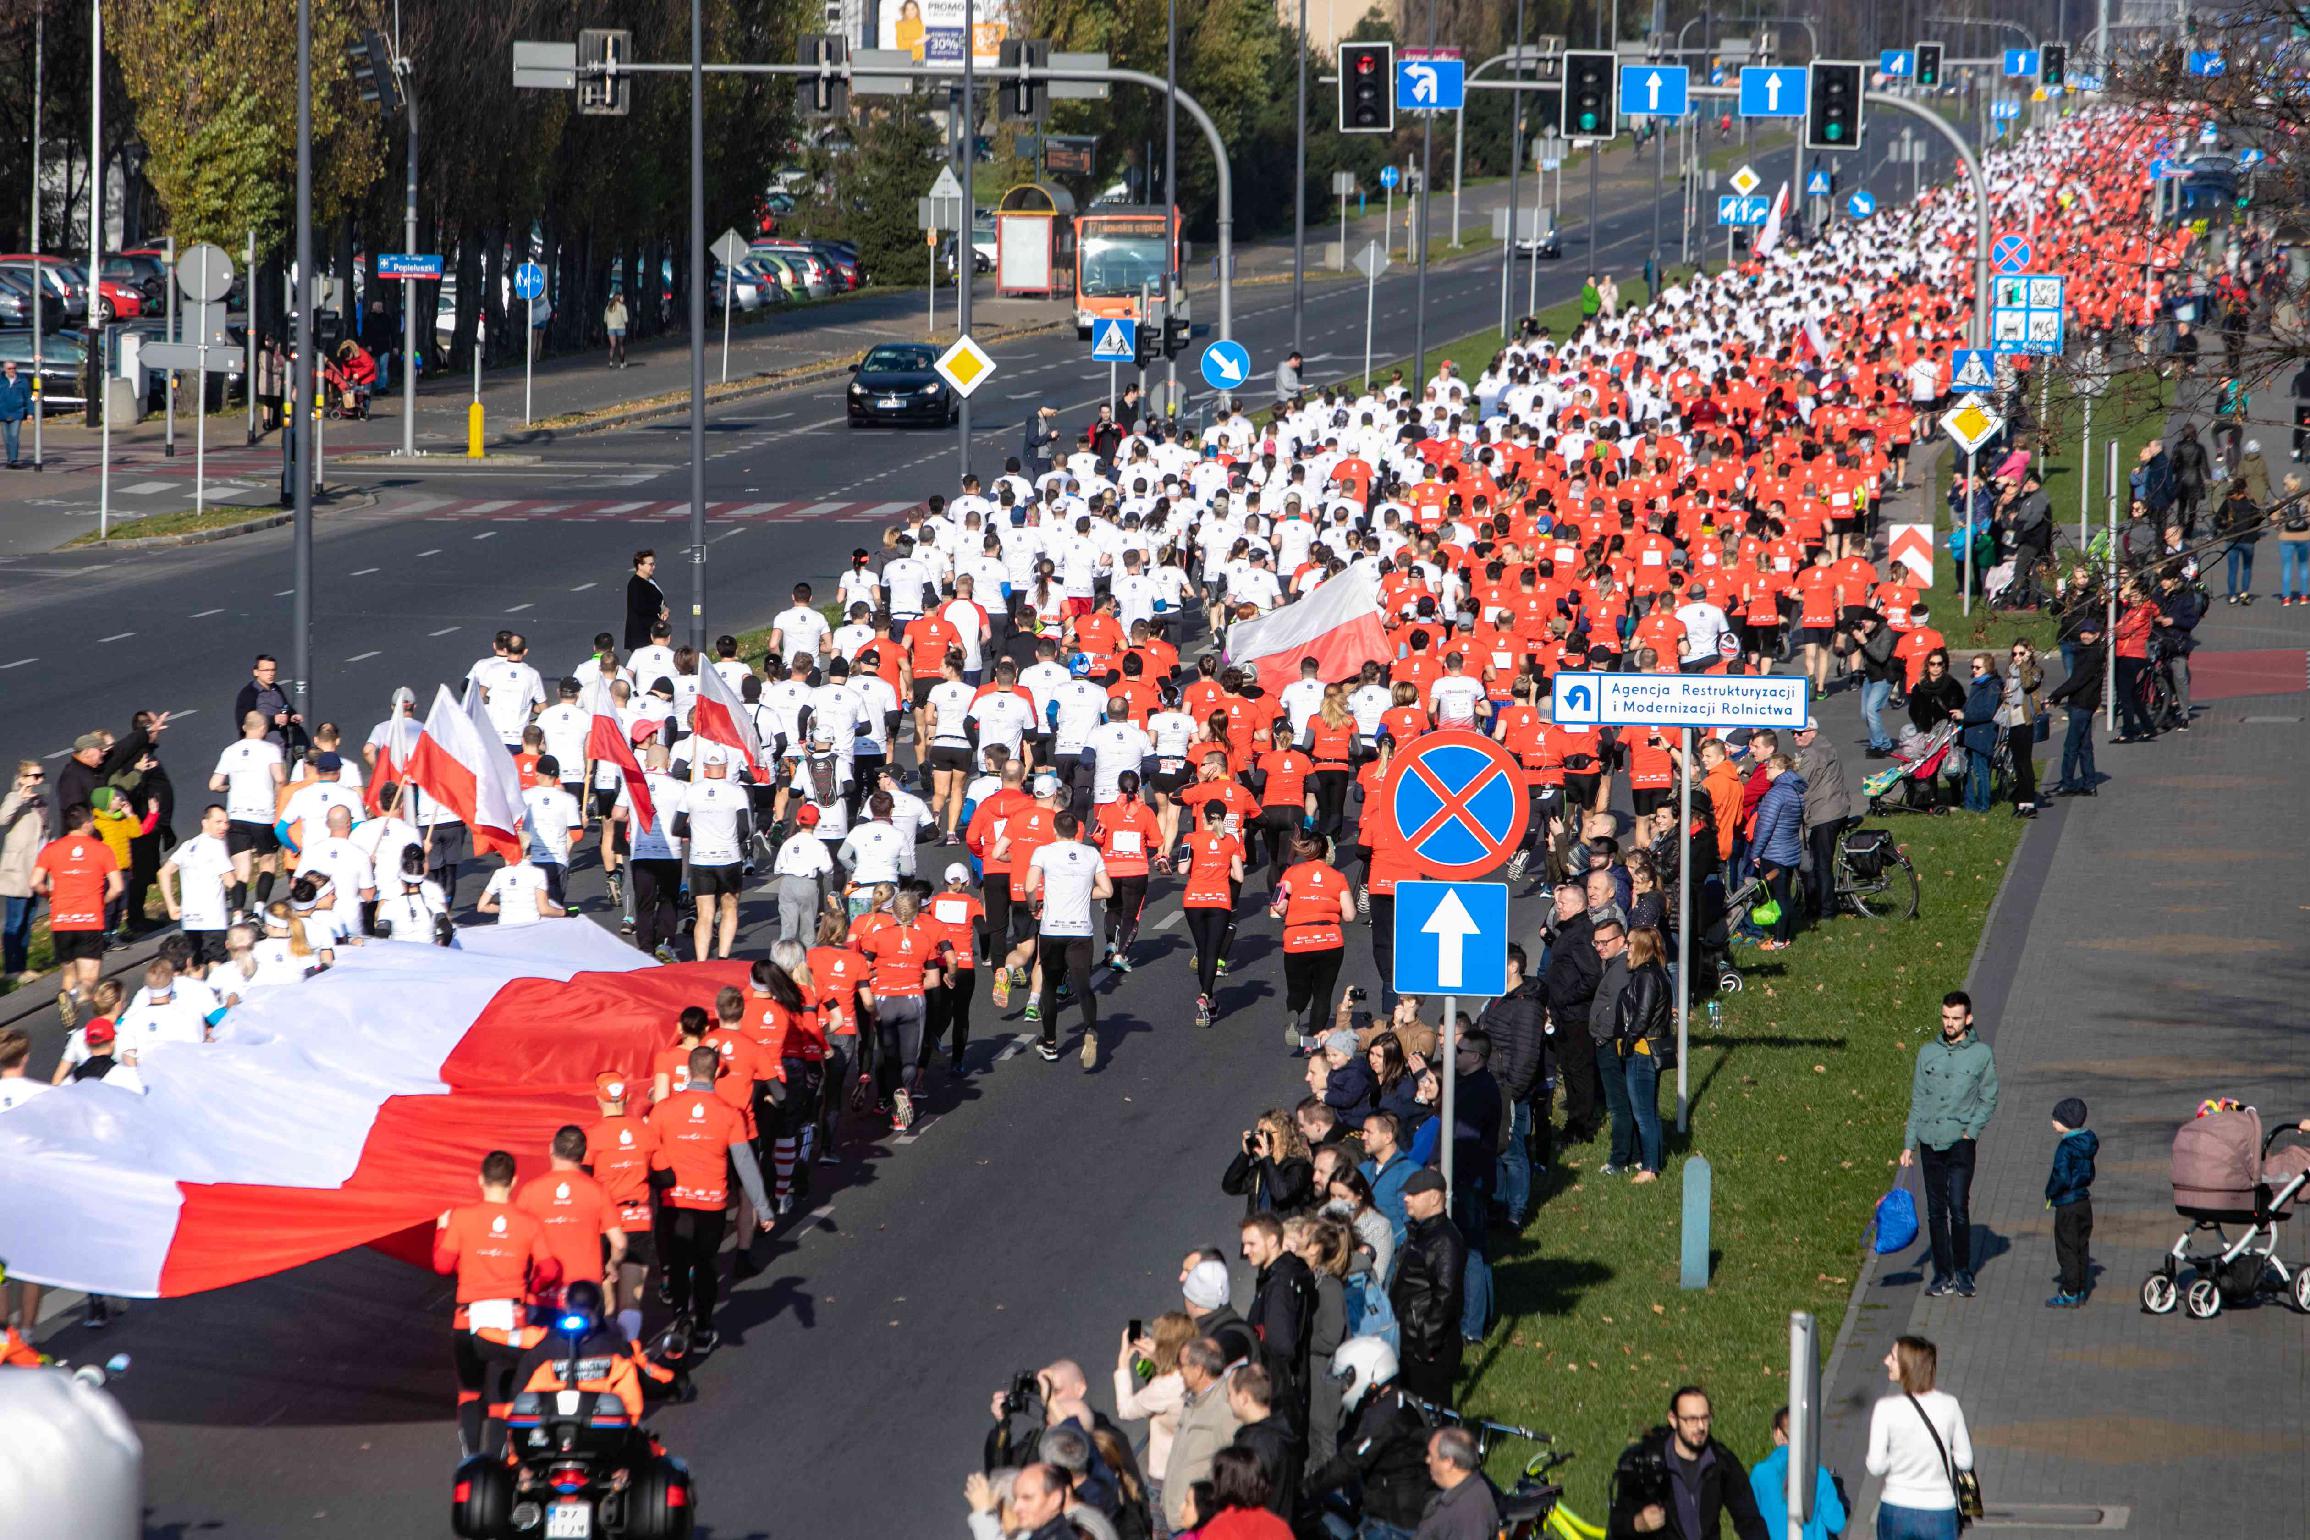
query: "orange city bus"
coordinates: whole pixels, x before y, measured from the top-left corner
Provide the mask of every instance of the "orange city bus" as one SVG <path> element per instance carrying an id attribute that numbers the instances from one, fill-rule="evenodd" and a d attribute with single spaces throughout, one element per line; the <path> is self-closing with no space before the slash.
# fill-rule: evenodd
<path id="1" fill-rule="evenodd" d="M 1167 273 L 1176 269 L 1178 259 L 1176 211 L 1157 206 L 1099 205 L 1077 216 L 1075 321 L 1079 337 L 1088 339 L 1099 320 L 1118 318 L 1141 320 L 1140 301 L 1143 286 L 1150 286 L 1155 296 L 1162 296 Z"/>

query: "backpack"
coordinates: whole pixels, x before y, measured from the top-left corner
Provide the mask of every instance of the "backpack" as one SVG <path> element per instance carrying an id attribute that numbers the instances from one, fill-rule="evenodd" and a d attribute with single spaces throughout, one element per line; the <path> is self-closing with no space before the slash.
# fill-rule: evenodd
<path id="1" fill-rule="evenodd" d="M 1344 1296 L 1347 1316 L 1351 1324 L 1349 1336 L 1377 1336 L 1386 1340 L 1393 1349 L 1399 1342 L 1399 1325 L 1386 1289 L 1367 1273 L 1359 1273 L 1347 1280 Z"/>
<path id="2" fill-rule="evenodd" d="M 1905 1188 L 1897 1186 L 1888 1191 L 1877 1203 L 1872 1223 L 1874 1233 L 1873 1250 L 1880 1255 L 1901 1252 L 1914 1243 L 1920 1230 L 1914 1199 Z"/>

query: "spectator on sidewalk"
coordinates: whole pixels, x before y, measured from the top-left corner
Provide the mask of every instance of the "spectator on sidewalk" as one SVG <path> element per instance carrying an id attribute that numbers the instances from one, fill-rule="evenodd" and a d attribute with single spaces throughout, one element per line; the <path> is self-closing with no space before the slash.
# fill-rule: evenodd
<path id="1" fill-rule="evenodd" d="M 626 340 L 629 318 L 622 291 L 613 290 L 604 309 L 603 319 L 608 339 L 608 365 L 618 369 L 627 365 Z"/>
<path id="2" fill-rule="evenodd" d="M 1869 1473 L 1884 1478 L 1877 1519 L 1877 1540 L 1957 1540 L 1961 1528 L 1956 1495 L 1956 1473 L 1973 1470 L 1974 1456 L 1963 1411 L 1953 1396 L 1936 1389 L 1937 1347 L 1928 1339 L 1902 1335 L 1884 1358 L 1889 1379 L 1898 1389 L 1876 1401 L 1872 1411 L 1866 1466 Z"/>
<path id="3" fill-rule="evenodd" d="M 2278 602 L 2281 608 L 2310 603 L 2310 503 L 2306 503 L 2303 476 L 2290 473 L 2282 479 L 2282 504 L 2272 512 L 2281 566 Z"/>
<path id="4" fill-rule="evenodd" d="M 1436 1488 L 1412 1540 L 1491 1540 L 1500 1532 L 1501 1522 L 1497 1492 L 1482 1471 L 1482 1461 L 1476 1437 L 1463 1427 L 1445 1427 L 1429 1436 L 1426 1454 L 1427 1471 Z"/>
<path id="5" fill-rule="evenodd" d="M 1979 1136 L 1995 1113 L 1999 1085 L 1992 1050 L 1974 1035 L 1972 1001 L 1966 991 L 1950 991 L 1942 1002 L 1939 1036 L 1918 1049 L 1913 1075 L 1912 1098 L 1899 1164 L 1907 1170 L 1921 1158 L 1933 1268 L 1927 1295 L 1974 1296 L 1969 1200 Z"/>
<path id="6" fill-rule="evenodd" d="M 2054 1215 L 2054 1244 L 2059 1276 L 2058 1292 L 2045 1303 L 2052 1308 L 2072 1308 L 2083 1305 L 2090 1281 L 2088 1258 L 2094 1217 L 2090 1194 L 2099 1137 L 2086 1126 L 2088 1109 L 2082 1098 L 2068 1097 L 2053 1108 L 2052 1125 L 2058 1139 L 2045 1191 L 2047 1205 Z"/>
<path id="7" fill-rule="evenodd" d="M 1894 652 L 1899 638 L 1880 612 L 1865 609 L 1855 618 L 1856 648 L 1862 676 L 1861 705 L 1868 736 L 1867 759 L 1880 760 L 1890 756 L 1895 741 L 1885 725 L 1883 714 L 1902 671 Z"/>
<path id="8" fill-rule="evenodd" d="M 1833 744 L 1820 732 L 1817 720 L 1809 715 L 1793 734 L 1797 771 L 1804 784 L 1801 816 L 1805 849 L 1803 865 L 1809 909 L 1816 922 L 1826 922 L 1834 912 L 1835 852 L 1839 835 L 1854 815 L 1846 771 Z"/>
<path id="9" fill-rule="evenodd" d="M 2066 721 L 2059 780 L 2048 790 L 2051 796 L 2095 796 L 2098 777 L 2093 748 L 2094 719 L 2100 704 L 2108 661 L 2106 649 L 2101 645 L 2102 622 L 2086 614 L 2078 620 L 2075 661 L 2065 679 L 2046 698 L 2048 705 L 2064 707 Z"/>
<path id="10" fill-rule="evenodd" d="M 2225 602 L 2234 605 L 2252 603 L 2253 556 L 2262 531 L 2263 515 L 2242 480 L 2232 479 L 2226 484 L 2221 502 L 2217 505 L 2213 517 L 2215 536 L 2225 545 Z"/>
<path id="11" fill-rule="evenodd" d="M 30 415 L 33 400 L 30 380 L 20 377 L 15 360 L 0 361 L 0 435 L 4 435 L 7 470 L 21 467 L 20 436 L 23 422 Z"/>
<path id="12" fill-rule="evenodd" d="M 1276 368 L 1274 380 L 1274 395 L 1277 403 L 1288 403 L 1301 394 L 1304 388 L 1302 375 L 1303 359 L 1301 354 L 1295 349 Z"/>
<path id="13" fill-rule="evenodd" d="M 1022 456 L 1025 473 L 1030 480 L 1038 481 L 1052 469 L 1055 449 L 1061 437 L 1057 422 L 1057 408 L 1046 403 L 1039 406 L 1026 424 Z"/>
<path id="14" fill-rule="evenodd" d="M 1646 1433 L 1637 1446 L 1657 1459 L 1666 1476 L 1666 1492 L 1643 1492 L 1637 1483 L 1621 1483 L 1609 1515 L 1608 1532 L 1615 1536 L 1658 1534 L 1670 1540 L 1721 1540 L 1724 1519 L 1729 1517 L 1738 1540 L 1785 1540 L 1785 1533 L 1769 1536 L 1758 1510 L 1746 1468 L 1731 1449 L 1713 1436 L 1713 1407 L 1705 1390 L 1689 1384 L 1672 1393 L 1669 1424 Z M 1665 1501 L 1644 1502 L 1645 1497 L 1665 1497 Z"/>
<path id="15" fill-rule="evenodd" d="M 2011 759 L 2011 792 L 2016 817 L 2033 817 L 2036 810 L 2035 723 L 2044 684 L 2043 668 L 2032 644 L 2018 639 L 2009 650 L 2010 667 L 2003 680 L 2004 696 L 1997 720 Z"/>
<path id="16" fill-rule="evenodd" d="M 1788 1483 L 1789 1407 L 1783 1406 L 1774 1412 L 1771 1423 L 1772 1451 L 1750 1468 L 1749 1477 L 1756 1506 L 1771 1540 L 1785 1540 L 1789 1533 Z M 1799 1530 L 1803 1540 L 1831 1540 L 1844 1534 L 1850 1517 L 1837 1479 L 1824 1463 L 1816 1466 L 1813 1515 Z"/>
<path id="17" fill-rule="evenodd" d="M 1452 1406 L 1461 1357 L 1467 1248 L 1462 1235 L 1445 1213 L 1446 1187 L 1437 1171 L 1422 1168 L 1404 1184 L 1407 1227 L 1396 1260 L 1396 1274 L 1390 1288 L 1390 1301 L 1400 1326 L 1399 1383 L 1407 1393 L 1438 1406 Z"/>
<path id="18" fill-rule="evenodd" d="M 1526 978 L 1527 955 L 1521 945 L 1510 943 L 1507 948 L 1506 992 L 1487 1005 L 1476 1025 L 1494 1044 L 1493 1069 L 1508 1110 L 1508 1124 L 1502 1136 L 1494 1190 L 1502 1202 L 1510 1230 L 1520 1230 L 1530 1206 L 1535 1134 L 1540 1140 L 1538 1160 L 1544 1171 L 1548 1160 L 1546 1095 L 1547 1073 L 1546 1000 L 1539 981 Z"/>
<path id="19" fill-rule="evenodd" d="M 29 939 L 35 910 L 34 869 L 38 854 L 54 834 L 55 800 L 46 787 L 46 769 L 38 759 L 20 760 L 14 781 L 0 805 L 0 912 L 0 980 L 27 984 L 35 975 L 29 971 Z"/>

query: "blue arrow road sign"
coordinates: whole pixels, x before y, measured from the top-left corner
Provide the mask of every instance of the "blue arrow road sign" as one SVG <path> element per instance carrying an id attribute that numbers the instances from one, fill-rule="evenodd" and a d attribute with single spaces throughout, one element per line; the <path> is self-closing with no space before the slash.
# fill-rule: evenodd
<path id="1" fill-rule="evenodd" d="M 1241 388 L 1250 378 L 1251 362 L 1247 349 L 1241 344 L 1230 339 L 1219 339 L 1210 343 L 1201 355 L 1200 365 L 1202 377 L 1213 390 L 1230 391 Z"/>
<path id="2" fill-rule="evenodd" d="M 1401 880 L 1397 885 L 1394 912 L 1394 990 L 1399 994 L 1491 997 L 1503 994 L 1507 986 L 1508 896 L 1506 884 Z"/>
<path id="3" fill-rule="evenodd" d="M 1865 190 L 1856 190 L 1847 198 L 1846 209 L 1850 217 L 1857 220 L 1868 219 L 1876 211 L 1876 201 L 1871 193 Z"/>
<path id="4" fill-rule="evenodd" d="M 1952 372 L 1951 391 L 1955 393 L 1992 390 L 1995 384 L 1995 372 L 1993 356 L 1988 350 L 1972 349 L 1953 350 L 1951 368 Z"/>
<path id="5" fill-rule="evenodd" d="M 1997 273 L 2007 275 L 2023 273 L 2029 268 L 2033 258 L 2033 247 L 2027 238 L 2018 234 L 2007 234 L 1999 237 L 1993 242 L 1990 253 L 1990 261 Z"/>
<path id="6" fill-rule="evenodd" d="M 1807 114 L 1808 74 L 1802 67 L 1744 67 L 1739 74 L 1739 115 L 1743 117 L 1803 117 Z"/>
<path id="7" fill-rule="evenodd" d="M 1619 105 L 1623 115 L 1682 117 L 1689 109 L 1689 71 L 1685 66 L 1625 65 L 1620 72 Z"/>
<path id="8" fill-rule="evenodd" d="M 1879 72 L 1891 79 L 1907 79 L 1913 77 L 1915 54 L 1909 50 L 1880 50 Z"/>
<path id="9" fill-rule="evenodd" d="M 2034 78 L 2039 69 L 2039 56 L 2037 50 L 2016 48 L 2003 50 L 2003 74 L 2009 78 Z"/>
<path id="10" fill-rule="evenodd" d="M 444 258 L 437 254 L 406 254 L 384 253 L 378 256 L 378 273 L 380 280 L 440 280 L 444 272 Z"/>
<path id="11" fill-rule="evenodd" d="M 2199 77 L 2217 77 L 2226 73 L 2226 65 L 2221 52 L 2214 50 L 2191 50 L 2187 58 L 2187 73 Z"/>
<path id="12" fill-rule="evenodd" d="M 2238 168 L 2247 169 L 2259 164 L 2266 158 L 2265 152 L 2257 148 L 2246 148 L 2239 152 L 2236 161 Z"/>
<path id="13" fill-rule="evenodd" d="M 1399 58 L 1396 79 L 1396 106 L 1398 111 L 1457 111 L 1463 109 L 1465 97 L 1465 63 L 1459 58 L 1431 57 Z"/>
<path id="14" fill-rule="evenodd" d="M 1137 321 L 1129 318 L 1113 318 L 1099 321 L 1094 328 L 1092 358 L 1096 361 L 1131 363 L 1136 362 L 1136 345 Z"/>
<path id="15" fill-rule="evenodd" d="M 512 286 L 515 297 L 525 301 L 534 300 L 543 296 L 546 284 L 546 276 L 543 266 L 533 261 L 520 264 L 513 275 Z"/>
<path id="16" fill-rule="evenodd" d="M 1727 194 L 1718 196 L 1717 211 L 1717 223 L 1721 226 L 1744 228 L 1764 225 L 1769 215 L 1769 202 L 1761 195 L 1740 196 Z"/>
<path id="17" fill-rule="evenodd" d="M 1990 108 L 1992 118 L 2000 122 L 2015 120 L 2020 116 L 2021 104 L 2016 100 L 2008 98 L 1993 101 Z"/>
<path id="18" fill-rule="evenodd" d="M 1400 183 L 1400 170 L 1395 166 L 1391 164 L 1382 167 L 1379 176 L 1380 185 L 1385 189 L 1392 190 Z"/>

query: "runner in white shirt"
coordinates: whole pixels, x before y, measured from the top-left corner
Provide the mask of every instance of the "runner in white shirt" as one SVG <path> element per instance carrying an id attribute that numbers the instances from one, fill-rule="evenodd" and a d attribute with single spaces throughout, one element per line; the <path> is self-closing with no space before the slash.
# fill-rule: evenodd
<path id="1" fill-rule="evenodd" d="M 1092 803 L 1096 806 L 1112 802 L 1119 796 L 1118 779 L 1124 772 L 1141 772 L 1146 761 L 1153 756 L 1154 746 L 1147 732 L 1130 720 L 1128 703 L 1120 698 L 1109 701 L 1108 719 L 1088 732 L 1084 749 L 1093 757 Z"/>
<path id="2" fill-rule="evenodd" d="M 542 732 L 544 753 L 552 757 L 559 768 L 558 778 L 563 788 L 574 797 L 582 797 L 592 714 L 579 703 L 583 687 L 576 678 L 564 678 L 557 688 L 557 701 L 540 713 L 535 724 Z"/>
<path id="3" fill-rule="evenodd" d="M 278 837 L 275 831 L 277 796 L 286 779 L 281 748 L 265 739 L 268 722 L 262 714 L 252 711 L 243 719 L 242 738 L 222 752 L 209 782 L 209 790 L 224 792 L 229 822 L 227 841 L 233 860 L 235 882 L 230 901 L 235 912 L 247 910 L 252 873 L 262 874 L 255 898 L 260 906 L 267 901 L 280 866 Z"/>
<path id="4" fill-rule="evenodd" d="M 342 757 L 331 751 L 317 755 L 311 763 L 317 777 L 295 788 L 280 809 L 277 824 L 288 829 L 295 848 L 321 835 L 330 810 L 344 809 L 354 824 L 366 817 L 367 809 L 358 792 L 341 784 Z"/>
<path id="5" fill-rule="evenodd" d="M 566 877 L 575 839 L 582 832 L 585 820 L 583 808 L 560 782 L 561 764 L 553 754 L 545 754 L 538 760 L 538 772 L 547 784 L 533 786 L 522 792 L 525 812 L 523 837 L 529 859 L 544 871 L 553 901 L 566 907 Z"/>
<path id="6" fill-rule="evenodd" d="M 1489 700 L 1482 680 L 1465 672 L 1465 656 L 1456 650 L 1447 654 L 1445 660 L 1447 672 L 1433 681 L 1429 691 L 1429 706 L 1439 727 L 1473 728 L 1489 714 Z"/>
<path id="7" fill-rule="evenodd" d="M 1080 842 L 1080 823 L 1072 812 L 1061 811 L 1053 818 L 1053 839 L 1035 850 L 1026 870 L 1023 893 L 1028 900 L 1041 897 L 1036 963 L 1041 982 L 1039 1053 L 1047 1063 L 1058 1060 L 1058 1019 L 1060 982 L 1066 979 L 1085 1016 L 1080 1060 L 1086 1069 L 1097 1066 L 1097 1007 L 1090 980 L 1096 924 L 1092 904 L 1112 897 L 1112 882 L 1097 851 Z"/>
<path id="8" fill-rule="evenodd" d="M 223 960 L 224 934 L 230 923 L 229 891 L 234 880 L 234 865 L 225 839 L 230 823 L 223 804 L 211 804 L 203 810 L 199 834 L 177 845 L 158 871 L 158 881 L 170 918 L 177 921 L 193 944 L 197 964 Z"/>
<path id="9" fill-rule="evenodd" d="M 930 728 L 927 745 L 922 747 L 923 763 L 933 790 L 930 805 L 933 817 L 941 822 L 945 844 L 958 843 L 956 829 L 961 812 L 964 784 L 972 761 L 971 718 L 975 690 L 963 680 L 961 666 L 951 654 L 942 668 L 942 680 L 930 689 L 925 710 Z"/>
<path id="10" fill-rule="evenodd" d="M 177 992 L 174 970 L 165 960 L 154 960 L 144 971 L 145 989 L 136 1003 L 123 1010 L 115 1023 L 117 1051 L 123 1055 L 140 1054 L 161 1044 L 176 1043 L 198 1045 L 207 1040 L 211 1031 L 200 1006 Z M 80 1057 L 86 1057 L 84 1039 Z"/>
<path id="11" fill-rule="evenodd" d="M 892 822 L 893 800 L 888 793 L 879 790 L 868 796 L 865 807 L 868 817 L 847 833 L 836 855 L 849 874 L 853 918 L 858 913 L 866 893 L 879 883 L 896 884 L 901 874 L 901 864 L 908 841 Z"/>
<path id="12" fill-rule="evenodd" d="M 547 703 L 542 681 L 536 669 L 528 664 L 526 638 L 512 633 L 507 639 L 504 655 L 476 668 L 472 680 L 484 690 L 483 707 L 506 747 L 517 748 L 534 714 Z"/>
<path id="13" fill-rule="evenodd" d="M 969 712 L 976 727 L 977 745 L 982 756 L 987 748 L 1000 745 L 1014 761 L 1030 762 L 1032 757 L 1024 753 L 1023 743 L 1038 732 L 1041 723 L 1031 694 L 1021 695 L 1019 678 L 1012 660 L 1004 659 L 996 665 L 994 683 L 983 688 L 975 697 Z"/>
<path id="14" fill-rule="evenodd" d="M 699 761 L 697 778 L 688 789 L 685 811 L 689 856 L 689 884 L 696 903 L 694 946 L 697 960 L 731 956 L 736 934 L 738 896 L 743 885 L 745 852 L 751 840 L 751 804 L 746 792 L 729 782 L 730 755 L 716 746 Z"/>
<path id="15" fill-rule="evenodd" d="M 796 830 L 781 843 L 773 861 L 771 887 L 777 898 L 780 921 L 780 937 L 806 946 L 814 944 L 819 909 L 826 890 L 826 880 L 837 872 L 835 863 L 824 842 L 817 837 L 815 822 L 816 809 L 805 805 L 803 811 L 812 817 L 799 821 Z"/>
<path id="16" fill-rule="evenodd" d="M 504 866 L 492 874 L 477 904 L 480 913 L 497 915 L 499 924 L 517 926 L 534 924 L 546 918 L 560 917 L 566 912 L 549 895 L 545 874 L 525 857 Z"/>
<path id="17" fill-rule="evenodd" d="M 677 901 L 685 842 L 674 830 L 675 822 L 686 809 L 686 786 L 667 772 L 671 757 L 662 742 L 650 741 L 641 751 L 646 793 L 654 817 L 645 824 L 633 802 L 631 786 L 622 787 L 612 815 L 627 828 L 636 946 L 669 961 L 678 929 Z"/>
<path id="18" fill-rule="evenodd" d="M 370 861 L 350 838 L 353 828 L 350 816 L 342 806 L 330 809 L 320 837 L 309 840 L 301 852 L 295 876 L 314 876 L 327 884 L 324 893 L 328 896 L 315 912 L 315 918 L 327 921 L 334 941 L 361 933 L 362 907 L 376 898 L 375 880 Z"/>
<path id="19" fill-rule="evenodd" d="M 1285 712 L 1296 738 L 1304 735 L 1308 723 L 1321 707 L 1325 692 L 1325 683 L 1319 676 L 1320 666 L 1316 660 L 1311 658 L 1302 660 L 1300 677 L 1278 692 L 1278 704 Z"/>
<path id="20" fill-rule="evenodd" d="M 448 900 L 439 885 L 425 875 L 423 852 L 414 844 L 403 848 L 393 868 L 379 875 L 379 895 L 374 924 L 392 940 L 431 945 L 436 939 L 437 923 L 449 914 Z"/>
<path id="21" fill-rule="evenodd" d="M 987 610 L 977 602 L 977 578 L 966 570 L 955 577 L 955 597 L 939 607 L 938 614 L 957 630 L 962 639 L 964 681 L 974 685 L 979 682 L 984 664 L 983 649 L 991 640 L 991 623 Z"/>

